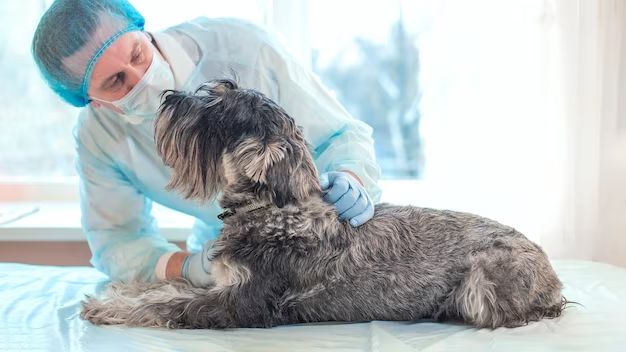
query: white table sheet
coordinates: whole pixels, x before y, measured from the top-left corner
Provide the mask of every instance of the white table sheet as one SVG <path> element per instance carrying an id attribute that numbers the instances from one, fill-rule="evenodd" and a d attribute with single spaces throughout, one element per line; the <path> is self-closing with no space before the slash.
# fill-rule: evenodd
<path id="1" fill-rule="evenodd" d="M 477 329 L 459 324 L 424 322 L 376 322 L 353 324 L 315 324 L 279 327 L 271 329 L 241 329 L 225 331 L 130 328 L 118 326 L 97 327 L 79 319 L 80 303 L 84 295 L 100 291 L 106 283 L 106 278 L 94 269 L 85 267 L 55 267 L 0 263 L 0 351 L 103 351 L 112 352 L 151 351 L 352 351 L 553 351 L 626 351 L 626 269 L 599 263 L 580 261 L 553 261 L 554 266 L 565 285 L 564 296 L 583 305 L 569 307 L 560 318 L 533 323 L 521 328 Z"/>

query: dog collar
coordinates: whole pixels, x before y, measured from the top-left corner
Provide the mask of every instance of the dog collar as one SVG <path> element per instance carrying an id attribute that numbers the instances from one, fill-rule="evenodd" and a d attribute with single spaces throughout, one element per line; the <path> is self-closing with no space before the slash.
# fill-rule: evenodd
<path id="1" fill-rule="evenodd" d="M 261 209 L 262 208 L 268 207 L 268 204 L 257 204 L 253 203 L 251 204 L 237 208 L 226 208 L 224 212 L 223 212 L 217 216 L 219 220 L 222 220 L 235 214 L 240 213 L 245 213 L 250 212 Z"/>

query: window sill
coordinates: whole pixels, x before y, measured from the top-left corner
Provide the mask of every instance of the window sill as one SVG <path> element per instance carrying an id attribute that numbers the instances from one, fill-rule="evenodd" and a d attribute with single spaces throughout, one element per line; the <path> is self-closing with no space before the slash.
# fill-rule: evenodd
<path id="1" fill-rule="evenodd" d="M 15 241 L 53 241 L 76 242 L 86 241 L 80 223 L 80 208 L 78 202 L 10 202 L 8 203 L 0 203 L 0 214 L 13 213 L 6 218 L 8 222 L 0 225 L 0 242 Z M 191 230 L 193 219 L 188 216 L 155 204 L 153 208 L 153 214 L 157 218 L 161 234 L 169 241 L 185 241 Z M 24 216 L 19 216 L 20 212 Z"/>
<path id="2" fill-rule="evenodd" d="M 0 202 L 0 214 L 13 213 L 6 218 L 9 222 L 5 223 L 0 215 L 0 242 L 23 241 L 84 242 L 85 237 L 80 224 L 80 209 L 78 201 L 73 199 L 61 200 L 52 197 L 45 201 L 34 200 L 30 197 L 15 197 L 24 201 L 3 197 L 4 202 Z M 408 204 L 419 205 L 427 202 L 428 188 L 424 187 L 423 181 L 415 180 L 384 180 L 379 182 L 383 192 L 381 202 L 387 202 L 395 204 Z M 154 203 L 153 208 L 153 214 L 157 220 L 161 234 L 170 242 L 185 241 L 191 230 L 193 223 L 193 218 Z M 54 192 L 61 194 L 69 194 L 64 190 Z M 30 191 L 30 193 L 36 194 L 38 192 Z M 73 185 L 66 185 L 68 189 Z"/>

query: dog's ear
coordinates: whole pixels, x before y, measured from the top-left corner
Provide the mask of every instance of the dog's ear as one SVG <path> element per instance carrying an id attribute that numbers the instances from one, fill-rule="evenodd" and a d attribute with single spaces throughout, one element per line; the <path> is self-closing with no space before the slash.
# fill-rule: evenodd
<path id="1" fill-rule="evenodd" d="M 274 204 L 281 208 L 288 203 L 305 199 L 312 191 L 319 190 L 319 184 L 316 170 L 308 153 L 306 143 L 303 138 L 288 140 L 281 137 L 277 137 L 265 143 L 250 138 L 246 139 L 238 145 L 237 152 L 232 155 L 240 174 L 246 177 L 261 190 L 267 194 Z"/>
<path id="2" fill-rule="evenodd" d="M 306 141 L 302 138 L 299 133 L 294 134 L 295 138 L 291 139 L 286 149 L 286 157 L 274 163 L 271 167 L 266 170 L 266 177 L 267 183 L 274 197 L 276 205 L 281 207 L 290 202 L 295 201 L 301 201 L 305 199 L 314 192 L 321 192 L 317 171 L 314 165 L 307 146 Z"/>
<path id="3" fill-rule="evenodd" d="M 290 160 L 285 158 L 273 164 L 272 167 L 268 168 L 265 176 L 268 189 L 276 204 L 280 209 L 288 203 L 298 199 L 294 193 L 292 176 L 293 178 L 293 169 Z"/>
<path id="4" fill-rule="evenodd" d="M 287 156 L 289 145 L 282 139 L 277 139 L 269 141 L 265 143 L 260 142 L 249 137 L 239 144 L 234 155 L 237 161 L 238 167 L 242 174 L 254 182 L 268 184 L 267 176 L 267 172 L 275 165 Z"/>

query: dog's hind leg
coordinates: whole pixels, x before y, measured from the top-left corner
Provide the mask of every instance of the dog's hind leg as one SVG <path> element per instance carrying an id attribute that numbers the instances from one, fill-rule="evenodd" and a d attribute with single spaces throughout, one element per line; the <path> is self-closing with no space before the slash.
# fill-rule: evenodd
<path id="1" fill-rule="evenodd" d="M 448 310 L 453 309 L 453 315 L 458 315 L 464 320 L 480 327 L 496 328 L 501 326 L 512 327 L 524 325 L 531 321 L 535 321 L 545 317 L 555 317 L 560 315 L 564 301 L 561 295 L 561 284 L 553 270 L 547 258 L 538 246 L 528 242 L 518 246 L 498 248 L 493 248 L 473 254 L 470 258 L 470 267 L 468 273 L 460 285 L 453 291 L 449 301 L 452 305 Z"/>

